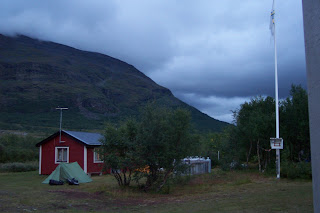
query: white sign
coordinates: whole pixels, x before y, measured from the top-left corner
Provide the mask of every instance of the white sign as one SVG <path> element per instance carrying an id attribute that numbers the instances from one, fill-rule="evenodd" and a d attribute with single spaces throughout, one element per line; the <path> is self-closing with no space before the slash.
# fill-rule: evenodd
<path id="1" fill-rule="evenodd" d="M 272 149 L 283 149 L 283 139 L 281 138 L 270 138 L 270 144 Z"/>

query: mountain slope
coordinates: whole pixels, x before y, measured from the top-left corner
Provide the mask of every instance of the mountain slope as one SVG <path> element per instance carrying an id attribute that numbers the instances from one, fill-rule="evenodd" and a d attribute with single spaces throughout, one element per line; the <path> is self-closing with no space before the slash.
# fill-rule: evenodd
<path id="1" fill-rule="evenodd" d="M 105 121 L 118 122 L 132 116 L 138 116 L 142 107 L 149 102 L 154 101 L 158 104 L 171 108 L 182 107 L 190 109 L 195 127 L 201 131 L 220 131 L 227 123 L 213 119 L 174 97 L 168 89 L 158 85 L 133 66 L 114 58 L 102 54 L 78 50 L 67 46 L 51 42 L 41 41 L 24 36 L 8 37 L 0 34 L 0 128 L 9 129 L 33 129 L 56 128 L 59 121 L 59 112 L 54 109 L 58 106 L 66 106 L 70 109 L 63 114 L 63 127 L 70 129 L 102 129 Z"/>

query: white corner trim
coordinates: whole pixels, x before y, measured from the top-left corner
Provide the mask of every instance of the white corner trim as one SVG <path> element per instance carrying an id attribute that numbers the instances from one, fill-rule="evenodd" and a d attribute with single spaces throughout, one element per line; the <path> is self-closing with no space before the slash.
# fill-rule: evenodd
<path id="1" fill-rule="evenodd" d="M 69 163 L 69 147 L 55 147 L 55 164 L 59 164 L 61 163 L 56 160 L 58 160 L 57 157 L 58 148 L 63 148 L 67 149 L 67 162 L 65 163 Z"/>
<path id="2" fill-rule="evenodd" d="M 42 145 L 40 145 L 39 152 L 39 174 L 40 176 L 42 171 L 41 170 L 41 165 L 42 161 L 41 163 L 42 159 Z"/>
<path id="3" fill-rule="evenodd" d="M 88 147 L 84 146 L 84 172 L 87 173 L 87 148 Z"/>

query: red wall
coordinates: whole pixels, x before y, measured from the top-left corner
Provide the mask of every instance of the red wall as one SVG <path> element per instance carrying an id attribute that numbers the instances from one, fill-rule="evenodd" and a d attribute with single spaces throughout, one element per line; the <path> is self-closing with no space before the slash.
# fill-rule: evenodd
<path id="1" fill-rule="evenodd" d="M 55 161 L 55 145 L 57 140 L 58 142 L 59 140 L 60 139 L 56 140 L 56 138 L 53 139 L 44 144 L 42 144 L 42 148 L 41 167 L 41 174 L 50 174 L 56 167 L 57 166 L 54 161 Z"/>
<path id="2" fill-rule="evenodd" d="M 87 148 L 87 172 L 90 173 L 101 172 L 103 168 L 103 163 L 94 163 L 94 148 Z"/>
<path id="3" fill-rule="evenodd" d="M 84 168 L 84 144 L 80 143 L 64 133 L 62 133 L 61 140 L 66 142 L 59 143 L 59 135 L 47 142 L 42 145 L 42 151 L 41 174 L 51 174 L 59 164 L 55 164 L 55 147 L 69 147 L 69 163 L 76 162 L 80 165 L 83 170 Z M 103 163 L 94 163 L 93 148 L 87 148 L 87 173 L 100 172 L 102 169 Z"/>

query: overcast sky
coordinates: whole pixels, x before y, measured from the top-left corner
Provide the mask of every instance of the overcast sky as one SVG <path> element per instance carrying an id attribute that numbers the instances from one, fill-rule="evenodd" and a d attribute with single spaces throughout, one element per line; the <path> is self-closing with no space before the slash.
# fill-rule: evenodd
<path id="1" fill-rule="evenodd" d="M 272 0 L 137 0 L 45 0 L 37 1 L 15 0 L 2 0 L 0 10 L 0 33 L 7 35 L 22 34 L 43 40 L 47 40 L 71 46 L 79 49 L 103 53 L 119 59 L 131 64 L 151 78 L 157 83 L 171 90 L 175 96 L 214 118 L 232 123 L 232 115 L 231 110 L 235 110 L 244 102 L 257 95 L 265 95 L 274 96 L 274 49 L 269 28 Z M 276 0 L 275 8 L 276 32 L 278 55 L 279 89 L 280 98 L 286 97 L 289 93 L 291 84 L 300 84 L 306 89 L 306 80 L 304 46 L 302 7 L 301 0 Z"/>

